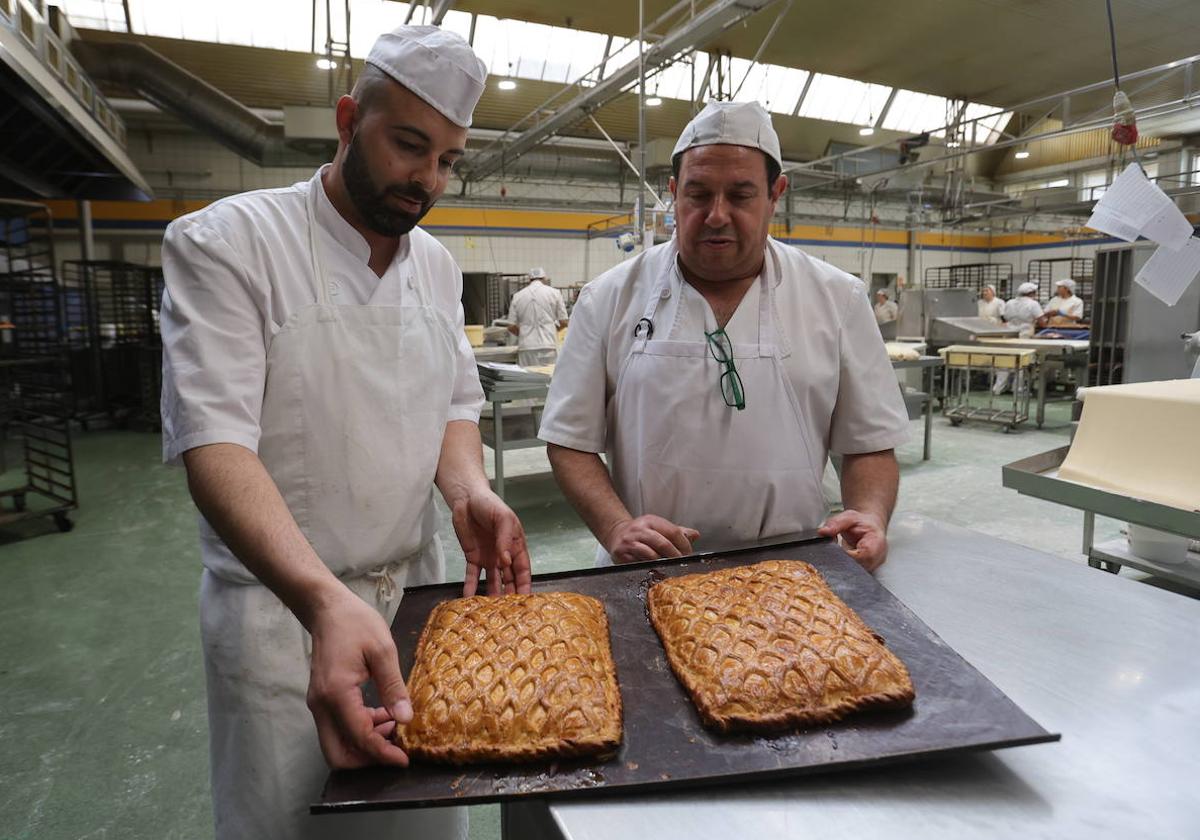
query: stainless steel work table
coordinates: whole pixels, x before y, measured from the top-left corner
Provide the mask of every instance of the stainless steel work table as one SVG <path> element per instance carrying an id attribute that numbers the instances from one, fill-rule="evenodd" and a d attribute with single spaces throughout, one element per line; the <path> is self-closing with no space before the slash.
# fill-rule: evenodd
<path id="1" fill-rule="evenodd" d="M 494 490 L 501 499 L 505 499 L 505 484 L 504 451 L 508 449 L 516 449 L 545 446 L 544 442 L 535 438 L 514 440 L 505 440 L 503 409 L 503 403 L 529 399 L 544 400 L 549 391 L 549 379 L 542 383 L 504 382 L 495 383 L 481 378 L 481 383 L 486 401 L 492 406 L 493 434 L 490 443 L 485 437 L 484 441 L 493 447 L 494 457 Z"/>
<path id="2" fill-rule="evenodd" d="M 1115 576 L 1097 574 L 1087 566 L 923 517 L 906 514 L 892 524 L 890 560 L 877 577 L 936 632 L 1046 728 L 1063 733 L 1062 742 L 856 772 L 838 773 L 755 787 L 715 787 L 690 793 L 504 806 L 505 835 L 512 840 L 546 837 L 576 840 L 786 838 L 1005 838 L 1152 838 L 1162 840 L 1200 837 L 1200 670 L 1195 667 L 1194 636 L 1200 628 L 1200 601 Z"/>
<path id="3" fill-rule="evenodd" d="M 1044 426 L 1048 374 L 1053 366 L 1078 369 L 1080 373 L 1079 387 L 1085 387 L 1088 383 L 1088 372 L 1089 344 L 1087 340 L 1023 338 L 979 338 L 978 343 L 985 345 L 1013 347 L 1036 350 L 1038 369 L 1036 380 L 1036 424 L 1039 429 Z"/>
<path id="4" fill-rule="evenodd" d="M 931 440 L 933 409 L 936 369 L 944 367 L 944 360 L 939 356 L 921 356 L 916 359 L 892 360 L 891 365 L 894 370 L 921 369 L 923 385 L 926 394 L 923 404 L 924 425 L 923 460 L 931 460 Z"/>

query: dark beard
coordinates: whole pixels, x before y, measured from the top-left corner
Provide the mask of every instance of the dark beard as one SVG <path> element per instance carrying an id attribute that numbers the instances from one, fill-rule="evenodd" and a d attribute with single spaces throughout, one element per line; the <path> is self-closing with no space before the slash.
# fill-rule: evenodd
<path id="1" fill-rule="evenodd" d="M 372 231 L 383 236 L 396 237 L 409 233 L 427 213 L 432 204 L 432 198 L 426 191 L 415 185 L 378 189 L 371 177 L 356 134 L 348 146 L 342 169 L 343 182 L 350 198 L 362 220 Z M 399 196 L 420 202 L 422 207 L 419 213 L 413 214 L 396 209 L 387 202 L 388 196 Z"/>

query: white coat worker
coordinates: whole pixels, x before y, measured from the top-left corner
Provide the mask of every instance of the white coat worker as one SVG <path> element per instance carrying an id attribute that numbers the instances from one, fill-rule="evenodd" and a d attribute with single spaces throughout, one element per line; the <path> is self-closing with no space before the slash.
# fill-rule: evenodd
<path id="1" fill-rule="evenodd" d="M 1017 296 L 1004 304 L 1003 317 L 1005 322 L 1011 326 L 1017 327 L 1019 338 L 1031 338 L 1034 334 L 1036 324 L 1042 316 L 1042 308 L 1037 299 L 1038 286 L 1034 283 L 1026 282 L 1019 285 L 1017 289 Z M 1002 394 L 1009 386 L 1011 373 L 1007 371 L 999 371 L 991 388 L 994 394 Z M 1018 390 L 1023 390 L 1025 385 L 1023 372 L 1018 378 Z"/>
<path id="2" fill-rule="evenodd" d="M 977 301 L 977 307 L 978 317 L 994 324 L 1002 324 L 1005 302 L 997 296 L 995 286 L 989 284 L 984 286 Z"/>
<path id="3" fill-rule="evenodd" d="M 525 367 L 555 364 L 557 356 L 557 331 L 567 325 L 567 314 L 561 293 L 546 283 L 547 277 L 543 268 L 532 268 L 529 273 L 530 281 L 526 287 L 518 291 L 511 299 L 508 320 L 512 322 L 508 330 L 518 337 L 518 363 Z"/>
<path id="4" fill-rule="evenodd" d="M 882 325 L 896 320 L 898 316 L 898 308 L 897 304 L 889 299 L 888 291 L 881 289 L 875 293 L 875 303 L 873 309 L 875 318 L 878 325 Z"/>
<path id="5" fill-rule="evenodd" d="M 1079 322 L 1083 320 L 1084 306 L 1082 299 L 1075 295 L 1076 283 L 1073 279 L 1061 279 L 1055 283 L 1055 295 L 1044 307 L 1043 311 L 1044 315 L 1061 319 L 1072 322 Z"/>
<path id="6" fill-rule="evenodd" d="M 416 226 L 446 186 L 486 79 L 485 67 L 461 38 L 434 28 L 413 26 L 380 36 L 352 93 L 336 102 L 337 155 L 304 183 L 233 196 L 174 222 L 165 235 L 163 427 L 165 460 L 185 465 L 191 494 L 201 513 L 201 635 L 206 669 L 216 838 L 464 838 L 467 820 L 462 809 L 309 817 L 329 768 L 408 763 L 389 736 L 412 713 L 389 628 L 405 586 L 445 579 L 433 493 L 435 485 L 447 501 L 467 559 L 465 592 L 473 593 L 485 568 L 490 592 L 529 590 L 529 561 L 519 520 L 488 487 L 477 422 L 483 397 L 463 325 L 461 273 L 444 247 Z M 383 705 L 367 707 L 359 686 L 371 680 Z"/>
<path id="7" fill-rule="evenodd" d="M 712 102 L 686 127 L 675 148 L 670 186 L 675 202 L 676 236 L 607 272 L 582 288 L 551 387 L 541 427 L 557 481 L 600 543 L 599 561 L 627 562 L 689 553 L 699 537 L 710 548 L 820 527 L 825 536 L 841 535 L 852 555 L 869 570 L 886 560 L 886 528 L 897 493 L 898 471 L 893 448 L 907 439 L 907 415 L 867 296 L 860 280 L 767 236 L 777 200 L 785 189 L 779 142 L 768 113 L 755 103 Z M 830 451 L 843 454 L 842 489 L 847 511 L 828 520 L 820 479 Z M 605 451 L 611 475 L 599 456 Z"/>

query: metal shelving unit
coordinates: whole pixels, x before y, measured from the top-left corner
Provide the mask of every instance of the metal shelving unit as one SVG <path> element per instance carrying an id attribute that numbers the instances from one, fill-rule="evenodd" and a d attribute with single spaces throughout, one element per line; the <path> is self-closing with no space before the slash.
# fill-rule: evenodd
<path id="1" fill-rule="evenodd" d="M 21 439 L 24 468 L 24 484 L 0 490 L 0 499 L 8 503 L 0 509 L 0 528 L 40 517 L 51 517 L 59 531 L 70 531 L 73 525 L 68 513 L 78 507 L 78 503 L 70 427 L 69 386 L 61 361 L 54 357 L 0 360 L 0 414 L 5 420 L 5 434 Z"/>
<path id="2" fill-rule="evenodd" d="M 157 369 L 161 353 L 157 316 L 162 294 L 162 270 L 152 266 L 124 262 L 71 260 L 62 266 L 65 327 L 76 382 L 77 416 L 85 424 L 99 418 L 135 417 L 157 427 L 160 374 Z"/>
<path id="3" fill-rule="evenodd" d="M 483 272 L 468 272 L 463 275 L 464 280 L 463 305 L 467 323 L 490 325 L 496 319 L 506 317 L 512 296 L 528 279 L 527 275 Z"/>
<path id="4" fill-rule="evenodd" d="M 1075 294 L 1083 300 L 1085 320 L 1092 310 L 1092 300 L 1094 288 L 1094 260 L 1090 258 L 1064 257 L 1029 260 L 1028 265 L 1028 280 L 1038 285 L 1039 300 L 1044 301 L 1050 300 L 1054 294 L 1054 283 L 1061 279 L 1073 279 L 1077 282 Z"/>
<path id="5" fill-rule="evenodd" d="M 948 266 L 930 267 L 925 269 L 924 284 L 925 288 L 967 288 L 977 293 L 987 285 L 993 285 L 1001 298 L 1007 299 L 1012 296 L 1012 283 L 1013 271 L 1011 263 L 973 263 Z"/>

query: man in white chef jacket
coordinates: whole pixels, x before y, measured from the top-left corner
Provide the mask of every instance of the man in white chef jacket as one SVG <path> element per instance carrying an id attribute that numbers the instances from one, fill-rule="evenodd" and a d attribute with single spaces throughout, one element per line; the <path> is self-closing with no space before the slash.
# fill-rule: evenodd
<path id="1" fill-rule="evenodd" d="M 1084 305 L 1082 299 L 1075 294 L 1076 282 L 1071 279 L 1060 279 L 1055 284 L 1055 296 L 1045 304 L 1043 313 L 1047 318 L 1054 317 L 1073 322 L 1079 322 L 1083 320 Z"/>
<path id="2" fill-rule="evenodd" d="M 768 227 L 785 184 L 778 139 L 767 113 L 755 103 L 711 102 L 685 129 L 673 154 L 676 231 L 672 241 L 650 248 L 584 286 L 573 311 L 571 329 L 559 358 L 541 427 L 557 481 L 601 544 L 600 559 L 622 562 L 688 554 L 700 538 L 702 547 L 716 547 L 820 527 L 823 535 L 840 535 L 851 554 L 869 570 L 887 558 L 886 528 L 897 494 L 898 470 L 893 449 L 908 437 L 906 411 L 862 282 L 769 236 Z M 843 455 L 842 482 L 845 512 L 828 519 L 820 481 L 830 451 Z"/>
<path id="3" fill-rule="evenodd" d="M 875 294 L 874 314 L 877 324 L 881 326 L 897 320 L 898 314 L 898 307 L 896 303 L 890 300 L 888 292 L 884 289 L 880 289 Z"/>
<path id="4" fill-rule="evenodd" d="M 389 736 L 413 715 L 389 629 L 404 586 L 445 579 L 433 499 L 435 484 L 446 500 L 467 558 L 466 593 L 473 593 L 485 568 L 490 592 L 529 590 L 529 562 L 520 523 L 485 480 L 477 421 L 483 398 L 463 324 L 461 273 L 445 248 L 415 225 L 444 191 L 486 79 L 485 67 L 461 38 L 432 27 L 402 27 L 377 39 L 353 93 L 336 103 L 339 144 L 334 160 L 305 183 L 233 196 L 174 222 L 165 236 L 163 428 L 165 460 L 185 465 L 190 489 L 202 516 L 201 629 L 206 668 L 216 837 L 221 838 L 464 838 L 467 820 L 462 809 L 309 817 L 308 805 L 318 797 L 328 768 L 408 763 Z M 382 705 L 366 706 L 359 686 L 371 680 Z"/>
<path id="5" fill-rule="evenodd" d="M 511 300 L 508 318 L 511 323 L 508 330 L 518 336 L 518 363 L 524 367 L 555 364 L 557 356 L 557 331 L 567 325 L 567 313 L 561 293 L 548 284 L 545 269 L 536 266 L 529 273 L 530 280 L 527 286 L 516 293 Z"/>

